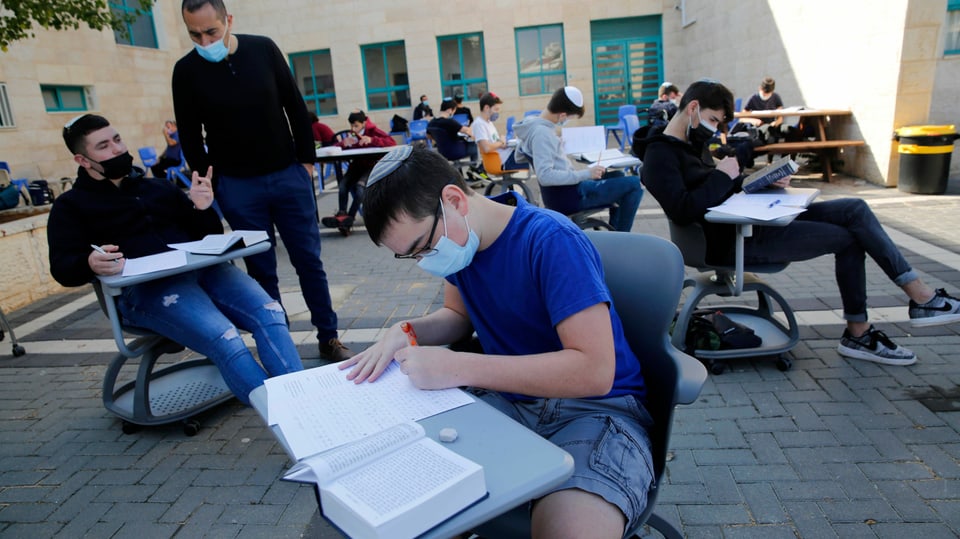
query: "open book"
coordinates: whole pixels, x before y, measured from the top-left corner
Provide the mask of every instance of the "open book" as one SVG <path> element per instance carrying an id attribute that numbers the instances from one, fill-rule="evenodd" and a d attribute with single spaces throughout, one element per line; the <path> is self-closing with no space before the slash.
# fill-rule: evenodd
<path id="1" fill-rule="evenodd" d="M 620 150 L 614 148 L 591 152 L 584 152 L 573 155 L 578 160 L 589 164 L 612 168 L 632 166 L 641 163 L 638 159 L 632 156 L 623 154 Z"/>
<path id="2" fill-rule="evenodd" d="M 237 230 L 222 234 L 208 234 L 201 240 L 190 242 L 168 244 L 168 247 L 197 254 L 219 255 L 233 248 L 247 247 L 268 240 L 268 236 L 265 231 Z"/>
<path id="3" fill-rule="evenodd" d="M 480 465 L 463 457 L 425 436 L 424 428 L 413 422 L 405 422 L 365 438 L 301 460 L 284 476 L 284 480 L 317 483 L 324 516 L 351 538 L 381 538 L 414 537 L 419 535 L 485 497 L 487 493 L 483 469 Z"/>
<path id="4" fill-rule="evenodd" d="M 744 180 L 742 186 L 743 191 L 747 193 L 755 193 L 767 187 L 773 183 L 781 179 L 794 174 L 799 170 L 799 166 L 788 156 L 784 156 L 765 167 L 747 176 Z"/>

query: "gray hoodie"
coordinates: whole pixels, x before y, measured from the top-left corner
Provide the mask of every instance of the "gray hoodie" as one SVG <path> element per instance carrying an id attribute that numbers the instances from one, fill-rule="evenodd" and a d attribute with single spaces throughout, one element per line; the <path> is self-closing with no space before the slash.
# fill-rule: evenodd
<path id="1" fill-rule="evenodd" d="M 590 179 L 591 173 L 590 169 L 575 170 L 563 150 L 561 140 L 556 133 L 557 125 L 538 116 L 529 116 L 514 125 L 515 134 L 519 140 L 518 151 L 525 155 L 531 163 L 540 184 L 546 186 L 574 185 Z"/>

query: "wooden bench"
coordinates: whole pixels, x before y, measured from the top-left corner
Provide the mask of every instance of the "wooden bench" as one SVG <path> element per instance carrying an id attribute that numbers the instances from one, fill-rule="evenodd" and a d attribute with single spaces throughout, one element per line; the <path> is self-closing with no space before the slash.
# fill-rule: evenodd
<path id="1" fill-rule="evenodd" d="M 817 141 L 779 142 L 756 147 L 754 148 L 754 152 L 766 152 L 772 154 L 794 154 L 804 152 L 812 152 L 817 153 L 820 159 L 823 170 L 823 176 L 824 180 L 829 182 L 832 174 L 832 166 L 831 161 L 834 151 L 841 148 L 861 146 L 865 144 L 863 140 L 821 140 Z"/>

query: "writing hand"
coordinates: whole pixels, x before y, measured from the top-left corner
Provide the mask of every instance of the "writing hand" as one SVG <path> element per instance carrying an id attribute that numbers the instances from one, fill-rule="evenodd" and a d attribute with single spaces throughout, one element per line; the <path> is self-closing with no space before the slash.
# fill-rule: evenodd
<path id="1" fill-rule="evenodd" d="M 443 389 L 465 385 L 469 385 L 459 374 L 456 370 L 457 360 L 453 357 L 456 353 L 445 347 L 424 347 L 418 346 L 404 348 L 397 351 L 395 356 L 401 371 L 408 376 L 411 382 L 420 389 Z"/>
<path id="2" fill-rule="evenodd" d="M 594 166 L 590 168 L 591 174 L 591 179 L 596 180 L 601 178 L 605 174 L 606 170 L 603 166 Z"/>
<path id="3" fill-rule="evenodd" d="M 212 205 L 214 198 L 212 184 L 212 166 L 209 166 L 205 176 L 200 176 L 197 171 L 193 171 L 192 178 L 192 184 L 189 191 L 189 197 L 197 210 L 205 210 Z"/>
<path id="4" fill-rule="evenodd" d="M 125 264 L 125 260 L 122 253 L 119 252 L 119 247 L 115 245 L 109 244 L 98 247 L 90 246 L 94 248 L 88 256 L 88 265 L 96 275 L 113 275 L 121 272 Z"/>

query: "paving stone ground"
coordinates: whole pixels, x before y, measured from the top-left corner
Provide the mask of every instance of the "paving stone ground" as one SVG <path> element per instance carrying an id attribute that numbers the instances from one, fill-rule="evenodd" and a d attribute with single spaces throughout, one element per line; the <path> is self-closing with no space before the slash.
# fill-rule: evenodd
<path id="1" fill-rule="evenodd" d="M 830 257 L 821 257 L 766 277 L 809 322 L 802 326 L 802 342 L 789 355 L 794 368 L 784 373 L 768 360 L 736 360 L 723 375 L 711 375 L 697 403 L 679 408 L 672 435 L 672 453 L 657 511 L 691 538 L 958 537 L 960 527 L 960 325 L 917 330 L 905 323 L 906 296 L 888 281 L 872 261 L 867 262 L 869 301 L 881 329 L 919 354 L 919 363 L 909 367 L 891 367 L 841 358 L 835 350 L 843 325 L 832 311 L 840 306 Z M 146 429 L 128 436 L 101 403 L 101 381 L 111 354 L 109 327 L 85 288 L 45 299 L 7 315 L 28 354 L 11 358 L 8 339 L 0 344 L 0 535 L 5 538 L 340 537 L 319 516 L 311 489 L 279 480 L 289 462 L 256 413 L 235 401 L 202 415 L 200 434 L 186 438 L 178 425 Z M 377 331 L 402 318 L 429 312 L 440 303 L 440 284 L 407 261 L 397 261 L 371 243 L 361 227 L 348 237 L 323 230 L 323 255 L 346 342 L 356 350 L 371 344 Z M 809 176 L 796 182 L 822 189 L 822 198 L 857 195 L 866 199 L 926 281 L 957 294 L 960 288 L 960 184 L 940 196 L 911 195 L 838 175 L 830 185 Z M 297 280 L 283 253 L 282 284 L 299 350 L 307 366 L 320 365 L 316 342 L 298 295 Z M 666 220 L 654 199 L 646 196 L 633 231 L 668 237 Z M 333 214 L 336 196 L 330 188 L 319 197 L 320 214 Z"/>

